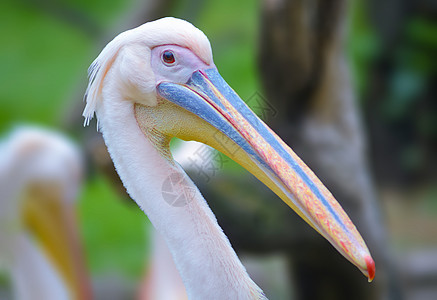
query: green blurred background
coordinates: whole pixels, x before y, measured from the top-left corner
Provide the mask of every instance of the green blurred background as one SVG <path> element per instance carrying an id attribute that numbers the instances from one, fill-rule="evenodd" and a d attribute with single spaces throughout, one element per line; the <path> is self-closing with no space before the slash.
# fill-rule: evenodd
<path id="1" fill-rule="evenodd" d="M 393 236 L 393 243 L 399 247 L 436 246 L 437 186 L 432 185 L 436 178 L 437 103 L 435 98 L 437 61 L 437 25 L 433 14 L 420 12 L 402 20 L 395 42 L 387 44 L 385 33 L 374 29 L 378 18 L 367 6 L 367 1 L 353 1 L 349 14 L 347 48 L 357 93 L 369 133 L 377 182 L 386 187 L 383 194 L 390 232 Z M 7 1 L 0 2 L 0 35 L 2 39 L 0 50 L 0 132 L 4 135 L 17 124 L 39 124 L 65 131 L 77 140 L 80 135 L 80 112 L 76 107 L 82 99 L 87 83 L 87 68 L 106 43 L 117 34 L 126 29 L 137 8 L 145 5 L 139 1 L 31 0 Z M 149 250 L 147 242 L 149 223 L 138 207 L 120 198 L 114 188 L 103 175 L 92 171 L 83 188 L 79 202 L 79 212 L 87 259 L 93 275 L 115 274 L 130 281 L 137 281 L 143 274 Z M 205 32 L 212 44 L 215 62 L 224 77 L 244 100 L 261 89 L 257 69 L 257 39 L 260 9 L 259 3 L 247 0 L 239 1 L 184 1 L 166 1 L 165 14 L 188 19 Z M 400 150 L 389 164 L 380 163 L 389 147 L 378 139 L 378 130 L 395 133 L 394 144 Z M 411 187 L 408 192 L 416 201 L 402 202 L 391 200 L 405 192 L 401 185 Z M 425 226 L 432 232 L 418 236 L 416 226 Z M 385 88 L 381 91 L 374 87 L 377 80 L 386 80 Z M 386 11 L 390 11 L 390 4 L 385 4 Z M 79 124 L 73 129 L 72 120 Z M 389 75 L 378 77 L 381 73 Z"/>

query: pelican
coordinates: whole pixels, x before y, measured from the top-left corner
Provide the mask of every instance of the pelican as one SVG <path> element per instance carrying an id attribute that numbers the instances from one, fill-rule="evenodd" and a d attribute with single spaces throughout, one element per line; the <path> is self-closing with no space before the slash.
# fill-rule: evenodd
<path id="1" fill-rule="evenodd" d="M 314 174 L 282 140 L 251 111 L 220 75 L 213 61 L 210 43 L 204 33 L 184 20 L 167 17 L 140 26 L 122 33 L 109 42 L 89 68 L 90 80 L 85 97 L 86 105 L 83 113 L 86 125 L 96 113 L 98 125 L 118 173 L 129 194 L 147 215 L 155 228 L 166 242 L 183 281 L 189 299 L 267 299 L 261 289 L 252 281 L 217 222 L 215 217 L 202 195 L 180 166 L 175 162 L 169 149 L 169 142 L 174 137 L 189 141 L 194 140 L 211 146 L 240 164 L 265 184 L 311 226 L 330 242 L 340 253 L 360 270 L 371 282 L 375 273 L 375 265 L 367 247 L 354 225 L 335 199 Z"/>
<path id="2" fill-rule="evenodd" d="M 80 184 L 82 172 L 82 162 L 80 153 L 75 145 L 62 136 L 49 130 L 32 127 L 20 127 L 12 132 L 0 145 L 0 264 L 10 275 L 14 299 L 24 300 L 39 299 L 55 300 L 70 299 L 90 299 L 90 291 L 85 270 L 84 262 L 81 256 L 74 211 L 74 203 Z"/>
<path id="3" fill-rule="evenodd" d="M 187 295 L 181 278 L 177 270 L 171 255 L 164 240 L 160 235 L 153 231 L 152 234 L 152 252 L 150 262 L 150 266 L 140 286 L 138 296 L 138 300 L 154 300 L 158 299 L 163 300 L 187 300 Z"/>

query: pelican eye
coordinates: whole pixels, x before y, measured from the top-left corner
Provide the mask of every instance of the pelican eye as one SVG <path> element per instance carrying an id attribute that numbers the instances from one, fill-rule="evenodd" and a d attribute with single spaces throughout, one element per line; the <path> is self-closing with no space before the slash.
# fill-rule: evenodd
<path id="1" fill-rule="evenodd" d="M 163 63 L 167 65 L 171 65 L 175 63 L 175 57 L 173 52 L 169 50 L 165 50 L 162 54 L 162 59 Z"/>

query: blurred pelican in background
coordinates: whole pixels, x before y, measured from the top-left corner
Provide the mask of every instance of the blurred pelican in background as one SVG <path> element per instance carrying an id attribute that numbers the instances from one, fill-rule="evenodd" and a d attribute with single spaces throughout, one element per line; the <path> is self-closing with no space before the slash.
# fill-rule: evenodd
<path id="1" fill-rule="evenodd" d="M 163 300 L 186 300 L 188 299 L 183 282 L 176 267 L 170 252 L 162 236 L 161 236 L 153 229 L 151 242 L 152 248 L 152 253 L 150 259 L 150 265 L 144 278 L 139 290 L 139 300 L 154 300 L 158 299 Z"/>
<path id="2" fill-rule="evenodd" d="M 75 215 L 75 202 L 82 178 L 83 163 L 80 151 L 71 141 L 57 133 L 36 127 L 18 127 L 0 143 L 0 266 L 8 272 L 10 276 L 14 299 L 24 300 L 37 299 L 53 300 L 72 299 L 91 299 L 91 291 L 80 246 Z"/>

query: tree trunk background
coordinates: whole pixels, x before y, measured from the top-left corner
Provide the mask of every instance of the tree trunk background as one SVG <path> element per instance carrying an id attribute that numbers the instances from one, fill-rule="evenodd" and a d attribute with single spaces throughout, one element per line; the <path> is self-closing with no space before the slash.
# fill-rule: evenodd
<path id="1" fill-rule="evenodd" d="M 326 185 L 347 212 L 363 236 L 376 262 L 377 274 L 374 282 L 370 286 L 346 260 L 338 261 L 336 254 L 326 248 L 327 244 L 315 239 L 312 251 L 293 249 L 292 271 L 298 282 L 297 286 L 299 299 L 385 299 L 388 295 L 388 274 L 390 264 L 384 226 L 381 219 L 376 196 L 370 173 L 368 169 L 366 138 L 361 122 L 347 64 L 344 43 L 346 25 L 347 5 L 345 0 L 325 1 L 280 1 L 264 1 L 262 10 L 260 48 L 259 60 L 260 72 L 268 101 L 276 108 L 278 115 L 269 123 L 273 128 L 300 156 Z"/>

